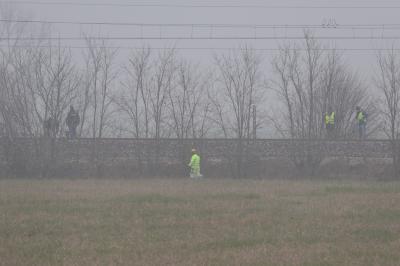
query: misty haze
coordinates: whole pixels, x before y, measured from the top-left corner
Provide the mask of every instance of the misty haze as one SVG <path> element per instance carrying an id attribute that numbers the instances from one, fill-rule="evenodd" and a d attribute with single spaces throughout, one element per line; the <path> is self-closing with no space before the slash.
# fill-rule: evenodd
<path id="1" fill-rule="evenodd" d="M 398 17 L 400 2 L 369 0 L 266 0 L 164 1 L 108 0 L 0 1 L 0 265 L 400 265 L 400 21 Z"/>

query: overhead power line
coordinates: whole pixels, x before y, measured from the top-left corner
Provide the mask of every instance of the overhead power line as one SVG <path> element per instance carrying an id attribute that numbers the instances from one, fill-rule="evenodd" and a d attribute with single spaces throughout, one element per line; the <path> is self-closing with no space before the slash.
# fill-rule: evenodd
<path id="1" fill-rule="evenodd" d="M 211 50 L 220 51 L 228 51 L 241 50 L 264 51 L 269 51 L 274 52 L 284 50 L 277 48 L 251 48 L 229 47 L 143 47 L 131 46 L 133 47 L 125 46 L 100 46 L 107 49 L 130 50 L 141 50 L 145 49 L 156 50 L 202 50 L 213 51 Z M 16 45 L 14 46 L 0 45 L 1 48 L 8 48 L 12 49 L 15 48 L 19 49 L 34 48 L 40 48 L 63 49 L 89 49 L 91 46 L 70 46 L 60 45 L 62 46 L 54 45 Z M 349 51 L 400 51 L 400 48 L 321 48 L 317 49 L 309 49 L 315 51 L 340 51 L 344 52 Z M 307 51 L 307 49 L 301 48 L 290 48 L 287 50 L 294 51 Z"/>
<path id="2" fill-rule="evenodd" d="M 339 24 L 335 25 L 313 24 L 231 24 L 208 24 L 192 23 L 194 24 L 186 23 L 148 23 L 126 22 L 117 22 L 95 21 L 67 21 L 45 20 L 22 20 L 4 19 L 0 19 L 0 22 L 9 23 L 27 23 L 50 24 L 84 25 L 126 26 L 143 27 L 185 27 L 190 28 L 194 27 L 205 28 L 255 28 L 262 29 L 260 28 L 278 29 L 297 29 L 312 28 L 335 29 L 376 29 L 380 30 L 385 29 L 400 29 L 400 24 Z"/>
<path id="3" fill-rule="evenodd" d="M 163 37 L 161 36 L 157 37 L 153 36 L 153 37 L 140 36 L 132 37 L 134 36 L 126 37 L 103 37 L 87 37 L 89 38 L 81 37 L 10 37 L 0 38 L 0 41 L 14 40 L 15 41 L 19 40 L 22 41 L 38 41 L 42 40 L 57 41 L 72 41 L 95 40 L 118 40 L 122 41 L 127 40 L 304 40 L 308 38 L 304 36 L 239 36 L 221 36 L 199 37 Z M 396 40 L 400 39 L 400 36 L 313 36 L 312 39 L 321 40 Z"/>
<path id="4" fill-rule="evenodd" d="M 301 5 L 295 4 L 279 5 L 269 4 L 271 5 L 259 4 L 172 4 L 150 3 L 117 3 L 113 2 L 93 3 L 87 3 L 67 1 L 60 2 L 40 1 L 17 1 L 0 1 L 0 2 L 14 4 L 59 6 L 76 6 L 99 7 L 133 7 L 156 8 L 227 8 L 244 9 L 242 8 L 251 9 L 320 9 L 400 9 L 400 5 L 361 5 L 332 5 L 331 3 L 325 2 L 327 5 L 316 4 L 310 5 Z"/>

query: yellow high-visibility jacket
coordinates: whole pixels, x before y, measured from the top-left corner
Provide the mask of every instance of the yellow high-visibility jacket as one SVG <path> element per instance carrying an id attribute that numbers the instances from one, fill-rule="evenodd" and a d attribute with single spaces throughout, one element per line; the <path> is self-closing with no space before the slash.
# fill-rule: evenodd
<path id="1" fill-rule="evenodd" d="M 328 125 L 328 124 L 333 125 L 335 124 L 335 112 L 332 112 L 330 115 L 328 114 L 325 115 L 325 124 Z"/>
<path id="2" fill-rule="evenodd" d="M 357 114 L 356 118 L 359 123 L 361 124 L 366 122 L 366 118 L 363 111 L 359 111 Z"/>
<path id="3" fill-rule="evenodd" d="M 191 160 L 189 164 L 189 168 L 190 166 L 193 172 L 198 172 L 199 174 L 200 170 L 200 162 L 201 160 L 199 155 L 195 154 L 193 154 L 191 158 Z"/>

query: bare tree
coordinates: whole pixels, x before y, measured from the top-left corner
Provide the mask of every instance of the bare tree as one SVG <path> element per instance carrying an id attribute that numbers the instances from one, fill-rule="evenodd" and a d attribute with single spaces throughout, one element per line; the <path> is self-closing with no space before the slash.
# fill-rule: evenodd
<path id="1" fill-rule="evenodd" d="M 86 59 L 86 79 L 86 86 L 87 90 L 85 92 L 84 110 L 83 121 L 88 121 L 91 129 L 91 135 L 93 139 L 102 138 L 109 123 L 111 108 L 113 102 L 112 97 L 113 83 L 115 80 L 117 74 L 114 68 L 116 53 L 117 55 L 117 50 L 108 48 L 105 42 L 99 44 L 94 42 L 90 37 L 87 38 L 88 52 Z M 90 120 L 86 116 L 88 111 L 91 115 Z"/>
<path id="2" fill-rule="evenodd" d="M 27 69 L 31 67 L 32 59 L 34 53 L 33 49 L 26 49 L 22 51 L 19 46 L 22 42 L 19 38 L 31 30 L 26 24 L 7 22 L 0 22 L 0 38 L 4 38 L 4 42 L 5 46 L 0 47 L 0 69 L 1 73 L 0 88 L 1 97 L 0 100 L 3 131 L 10 139 L 21 135 L 28 136 L 33 136 L 38 134 L 31 125 L 32 113 L 31 104 L 29 91 L 26 87 L 24 83 L 25 78 L 21 74 L 21 72 L 29 72 Z M 20 19 L 20 13 L 10 5 L 0 3 L 0 18 L 7 20 L 11 20 Z"/>
<path id="3" fill-rule="evenodd" d="M 38 51 L 35 57 L 35 63 L 33 73 L 34 77 L 34 81 L 30 87 L 32 94 L 35 98 L 34 104 L 35 112 L 42 123 L 50 118 L 57 122 L 61 127 L 57 128 L 53 137 L 56 137 L 59 132 L 63 127 L 63 120 L 66 115 L 67 109 L 73 102 L 73 101 L 77 96 L 77 91 L 80 81 L 80 77 L 72 61 L 72 56 L 69 50 L 58 48 L 51 48 Z"/>
<path id="4" fill-rule="evenodd" d="M 218 86 L 215 90 L 216 95 L 212 95 L 213 101 L 214 121 L 221 129 L 225 137 L 233 137 L 239 139 L 247 139 L 251 137 L 253 128 L 251 122 L 253 106 L 259 107 L 263 100 L 265 92 L 265 88 L 262 77 L 261 70 L 261 56 L 252 49 L 247 47 L 237 51 L 233 54 L 216 56 L 215 59 L 218 71 L 217 82 Z"/>
<path id="5" fill-rule="evenodd" d="M 176 68 L 175 52 L 172 48 L 160 53 L 156 58 L 152 58 L 151 48 L 144 48 L 140 50 L 132 53 L 129 59 L 129 63 L 124 67 L 124 72 L 127 77 L 126 81 L 122 82 L 123 89 L 118 97 L 116 97 L 116 102 L 121 112 L 126 115 L 133 126 L 133 129 L 127 129 L 137 138 L 141 137 L 158 139 L 170 135 L 167 120 L 167 105 L 170 93 L 175 85 L 174 83 Z"/>
<path id="6" fill-rule="evenodd" d="M 153 76 L 150 87 L 149 96 L 150 107 L 151 113 L 151 119 L 153 126 L 153 137 L 158 140 L 163 136 L 166 136 L 167 131 L 167 127 L 165 127 L 166 107 L 168 97 L 174 85 L 174 80 L 176 69 L 176 58 L 174 49 L 170 49 L 160 53 L 154 64 L 154 71 Z"/>
<path id="7" fill-rule="evenodd" d="M 384 131 L 391 141 L 392 147 L 392 153 L 394 172 L 395 176 L 398 177 L 400 173 L 399 144 L 398 146 L 400 123 L 400 58 L 399 53 L 392 49 L 385 54 L 381 53 L 377 56 L 378 61 L 379 71 L 376 76 L 375 81 L 376 85 L 382 94 L 383 98 L 383 101 L 381 105 L 382 111 L 382 117 L 384 121 Z"/>
<path id="8" fill-rule="evenodd" d="M 198 69 L 198 67 L 193 65 L 187 61 L 182 60 L 178 67 L 175 89 L 169 91 L 169 106 L 171 119 L 170 122 L 175 136 L 179 139 L 192 138 L 196 138 L 204 135 L 204 112 L 208 110 L 207 105 L 204 101 L 207 95 L 207 91 L 205 79 L 201 75 Z"/>
<path id="9" fill-rule="evenodd" d="M 122 83 L 123 89 L 119 97 L 117 97 L 117 103 L 122 113 L 127 115 L 128 119 L 132 125 L 132 130 L 129 126 L 127 130 L 132 133 L 135 138 L 140 138 L 142 137 L 149 138 L 149 119 L 150 115 L 149 108 L 149 93 L 151 65 L 150 63 L 151 55 L 151 48 L 143 48 L 143 49 L 133 52 L 129 59 L 129 64 L 124 67 L 124 71 L 127 76 L 127 80 Z"/>
<path id="10" fill-rule="evenodd" d="M 355 116 L 354 110 L 357 105 L 362 105 L 369 110 L 373 107 L 370 103 L 366 88 L 355 73 L 351 71 L 342 60 L 340 54 L 332 48 L 329 53 L 315 40 L 309 32 L 305 32 L 305 43 L 303 47 L 293 44 L 287 44 L 281 48 L 280 54 L 274 58 L 272 64 L 276 79 L 273 87 L 280 98 L 281 104 L 285 111 L 281 117 L 275 120 L 275 124 L 283 136 L 302 140 L 321 139 L 325 137 L 323 116 L 330 108 L 336 113 L 335 130 L 335 136 L 344 138 L 354 136 Z M 299 148 L 299 155 L 292 158 L 297 166 L 310 169 L 314 171 L 324 156 L 307 154 L 307 145 Z M 370 125 L 374 124 L 374 116 L 371 116 Z"/>
<path id="11" fill-rule="evenodd" d="M 261 56 L 252 49 L 246 47 L 231 54 L 215 56 L 215 60 L 217 68 L 217 86 L 214 93 L 210 98 L 212 102 L 214 122 L 221 130 L 225 137 L 233 137 L 239 140 L 237 145 L 234 158 L 230 158 L 229 161 L 234 161 L 233 174 L 241 178 L 246 175 L 247 169 L 244 164 L 244 160 L 248 154 L 244 154 L 244 144 L 243 140 L 250 139 L 253 134 L 252 119 L 254 107 L 259 107 L 263 100 L 265 89 L 261 72 Z"/>
<path id="12" fill-rule="evenodd" d="M 375 106 L 371 100 L 369 94 L 367 87 L 363 83 L 358 75 L 352 71 L 342 58 L 342 54 L 339 54 L 336 50 L 332 50 L 324 55 L 324 62 L 322 80 L 322 87 L 321 94 L 317 96 L 322 99 L 321 106 L 322 113 L 325 113 L 330 108 L 336 112 L 335 135 L 340 138 L 354 138 L 358 135 L 355 129 L 356 124 L 355 113 L 355 107 L 360 106 L 369 114 L 369 132 L 373 134 L 377 126 L 377 115 L 375 110 Z"/>
<path id="13" fill-rule="evenodd" d="M 26 168 L 30 165 L 44 173 L 43 165 L 55 165 L 46 163 L 47 159 L 55 160 L 55 140 L 58 135 L 65 111 L 75 95 L 79 78 L 72 60 L 72 55 L 68 50 L 57 48 L 44 48 L 41 41 L 30 41 L 20 40 L 19 37 L 29 34 L 46 35 L 50 32 L 46 29 L 37 30 L 22 23 L 0 23 L 0 34 L 5 38 L 7 45 L 0 48 L 1 59 L 0 64 L 0 118 L 3 122 L 3 134 L 8 138 L 13 149 L 7 153 L 16 155 L 15 162 L 19 161 L 20 168 Z M 30 151 L 35 153 L 30 155 L 24 149 L 23 144 L 13 140 L 19 137 L 29 137 L 34 145 Z M 45 132 L 44 123 L 51 121 L 52 126 L 50 146 L 39 138 Z M 2 8 L 0 12 L 0 16 L 10 20 L 18 18 L 18 14 L 14 9 Z M 36 160 L 29 162 L 25 162 L 24 157 Z M 22 151 L 17 151 L 20 147 Z"/>

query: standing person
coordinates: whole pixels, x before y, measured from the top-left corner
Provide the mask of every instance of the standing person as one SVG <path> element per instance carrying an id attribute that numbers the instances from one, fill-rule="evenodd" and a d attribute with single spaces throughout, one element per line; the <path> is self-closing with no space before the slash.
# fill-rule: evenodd
<path id="1" fill-rule="evenodd" d="M 192 155 L 191 160 L 188 166 L 191 168 L 190 177 L 191 178 L 201 178 L 202 176 L 200 172 L 200 165 L 201 159 L 196 150 L 197 149 L 192 149 Z"/>
<path id="2" fill-rule="evenodd" d="M 51 118 L 47 118 L 49 119 L 44 120 L 43 125 L 44 133 L 44 137 L 48 138 L 49 136 L 50 138 L 51 126 Z"/>
<path id="3" fill-rule="evenodd" d="M 46 119 L 43 124 L 44 132 L 44 136 L 46 137 L 50 137 L 55 138 L 57 135 L 59 128 L 59 123 L 57 119 L 53 117 L 49 117 L 51 118 Z"/>
<path id="4" fill-rule="evenodd" d="M 327 133 L 327 137 L 330 139 L 334 137 L 335 123 L 335 111 L 334 113 L 330 107 L 329 110 L 325 115 L 325 125 Z"/>
<path id="5" fill-rule="evenodd" d="M 71 104 L 70 109 L 66 119 L 66 123 L 68 127 L 67 137 L 72 139 L 75 138 L 76 138 L 76 130 L 80 122 L 80 117 L 78 113 L 74 108 Z"/>
<path id="6" fill-rule="evenodd" d="M 366 131 L 367 115 L 365 111 L 360 108 L 362 107 L 357 106 L 356 109 L 356 119 L 358 124 L 359 134 L 359 139 L 365 139 L 366 137 Z"/>

